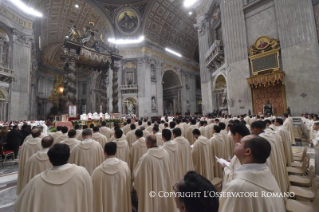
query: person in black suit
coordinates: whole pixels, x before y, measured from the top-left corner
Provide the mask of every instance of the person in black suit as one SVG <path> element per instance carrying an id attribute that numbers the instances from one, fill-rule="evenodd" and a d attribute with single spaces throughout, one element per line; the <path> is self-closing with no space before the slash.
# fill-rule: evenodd
<path id="1" fill-rule="evenodd" d="M 11 131 L 7 133 L 7 143 L 5 147 L 6 150 L 13 150 L 14 152 L 15 159 L 16 159 L 18 154 L 19 148 L 20 143 L 23 136 L 19 129 L 17 125 L 15 125 Z"/>

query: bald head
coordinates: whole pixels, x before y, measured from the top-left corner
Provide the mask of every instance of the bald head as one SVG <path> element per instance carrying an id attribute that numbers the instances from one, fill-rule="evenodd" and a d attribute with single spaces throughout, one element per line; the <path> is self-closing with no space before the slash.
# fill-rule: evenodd
<path id="1" fill-rule="evenodd" d="M 150 136 L 146 137 L 146 144 L 148 149 L 152 147 L 156 147 L 157 145 L 157 140 L 155 135 L 148 135 Z"/>
<path id="2" fill-rule="evenodd" d="M 43 148 L 48 148 L 52 147 L 54 142 L 54 138 L 50 136 L 48 136 L 44 137 L 41 141 L 41 144 Z"/>
<path id="3" fill-rule="evenodd" d="M 32 130 L 31 133 L 33 138 L 36 138 L 40 136 L 41 134 L 41 130 L 38 128 L 36 128 Z"/>

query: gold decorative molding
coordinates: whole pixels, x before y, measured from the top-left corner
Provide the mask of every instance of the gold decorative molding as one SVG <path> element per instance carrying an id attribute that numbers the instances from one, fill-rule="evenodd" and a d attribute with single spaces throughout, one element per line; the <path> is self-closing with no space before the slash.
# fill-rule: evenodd
<path id="1" fill-rule="evenodd" d="M 194 70 L 198 72 L 200 71 L 200 69 L 196 67 L 190 65 L 171 58 L 158 52 L 151 49 L 147 47 L 144 47 L 140 48 L 132 49 L 120 50 L 120 53 L 121 55 L 126 54 L 132 54 L 145 53 L 149 53 L 168 61 L 176 64 L 180 66 L 186 67 Z"/>
<path id="2" fill-rule="evenodd" d="M 0 13 L 9 19 L 14 21 L 15 22 L 19 24 L 23 27 L 31 29 L 33 28 L 33 23 L 22 18 L 18 15 L 9 9 L 3 6 L 1 6 L 0 11 Z"/>
<path id="3" fill-rule="evenodd" d="M 249 51 L 250 54 L 249 59 L 251 64 L 252 72 L 253 75 L 257 75 L 261 73 L 267 73 L 267 72 L 271 73 L 275 71 L 279 71 L 280 69 L 280 48 L 279 41 L 276 39 L 270 39 L 270 38 L 266 36 L 261 36 L 263 37 L 258 38 L 255 43 L 254 45 L 250 46 Z"/>
<path id="4" fill-rule="evenodd" d="M 260 75 L 249 78 L 247 78 L 247 82 L 249 87 L 251 88 L 260 86 L 264 86 L 265 87 L 275 85 L 276 83 L 278 84 L 281 82 L 283 85 L 285 82 L 284 76 L 285 76 L 284 72 L 273 72 L 275 73 L 264 75 Z"/>
<path id="5" fill-rule="evenodd" d="M 47 100 L 47 102 L 50 102 L 54 104 L 58 107 L 59 107 L 60 98 L 64 95 L 61 93 L 59 93 L 59 87 L 62 86 L 63 86 L 64 82 L 64 76 L 62 75 L 55 75 L 54 86 L 53 91 L 52 89 L 51 95 Z"/>

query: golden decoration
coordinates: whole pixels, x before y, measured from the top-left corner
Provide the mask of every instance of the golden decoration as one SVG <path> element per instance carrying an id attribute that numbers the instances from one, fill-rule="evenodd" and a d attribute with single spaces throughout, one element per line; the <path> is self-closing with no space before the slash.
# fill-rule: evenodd
<path id="1" fill-rule="evenodd" d="M 271 73 L 275 71 L 279 71 L 280 69 L 280 48 L 279 41 L 276 39 L 270 39 L 270 38 L 266 36 L 261 36 L 263 37 L 258 38 L 255 43 L 254 45 L 250 46 L 249 51 L 249 55 L 250 53 L 249 59 L 251 64 L 252 72 L 253 75 L 257 75 L 261 73 L 263 74 L 266 73 Z M 277 63 L 272 66 L 266 65 L 264 70 L 260 70 L 255 68 L 254 63 L 255 60 L 262 60 L 267 61 L 263 63 L 260 64 L 266 64 L 269 59 L 272 55 L 276 58 L 276 62 Z"/>
<path id="2" fill-rule="evenodd" d="M 271 50 L 280 49 L 279 42 L 279 40 L 277 39 L 270 39 L 270 38 L 266 36 L 261 36 L 263 37 L 258 38 L 255 43 L 254 45 L 250 46 L 249 50 L 250 56 L 253 56 L 259 54 L 264 53 Z"/>
<path id="3" fill-rule="evenodd" d="M 215 91 L 223 90 L 225 88 L 226 84 L 226 80 L 224 76 L 223 75 L 219 75 L 216 80 L 215 87 Z"/>
<path id="4" fill-rule="evenodd" d="M 135 63 L 131 62 L 127 62 L 124 64 L 124 68 L 136 68 L 136 67 Z"/>
<path id="5" fill-rule="evenodd" d="M 5 100 L 5 96 L 1 90 L 0 91 L 0 100 Z"/>
<path id="6" fill-rule="evenodd" d="M 264 75 L 258 75 L 247 79 L 247 82 L 250 88 L 261 86 L 265 86 L 263 87 L 275 85 L 276 83 L 278 84 L 281 82 L 283 85 L 285 81 L 284 76 L 285 76 L 284 72 L 273 72 L 275 73 Z"/>
<path id="7" fill-rule="evenodd" d="M 50 102 L 54 104 L 58 107 L 59 107 L 59 103 L 60 99 L 63 95 L 63 90 L 61 94 L 61 89 L 62 87 L 64 91 L 63 82 L 64 84 L 64 76 L 62 75 L 55 75 L 54 87 L 51 93 L 51 95 L 47 100 L 47 102 Z"/>

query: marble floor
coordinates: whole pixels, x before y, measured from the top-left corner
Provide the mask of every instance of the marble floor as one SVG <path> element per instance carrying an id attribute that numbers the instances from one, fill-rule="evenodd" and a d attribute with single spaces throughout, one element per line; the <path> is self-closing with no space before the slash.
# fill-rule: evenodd
<path id="1" fill-rule="evenodd" d="M 14 204 L 17 198 L 16 193 L 16 189 L 18 170 L 18 160 L 9 160 L 2 165 L 1 163 L 0 166 L 0 212 L 13 212 L 14 210 Z M 310 154 L 311 159 L 310 161 L 310 165 L 314 165 L 314 149 L 309 147 L 306 154 Z M 295 152 L 293 153 L 302 152 L 304 148 L 307 144 L 303 142 L 303 146 L 292 146 L 293 152 Z"/>
<path id="2" fill-rule="evenodd" d="M 0 173 L 0 211 L 3 212 L 13 212 L 14 210 L 14 204 L 17 198 L 16 193 L 16 187 L 18 174 L 18 160 L 14 160 L 16 161 L 11 161 L 5 162 L 3 165 L 1 162 Z"/>

